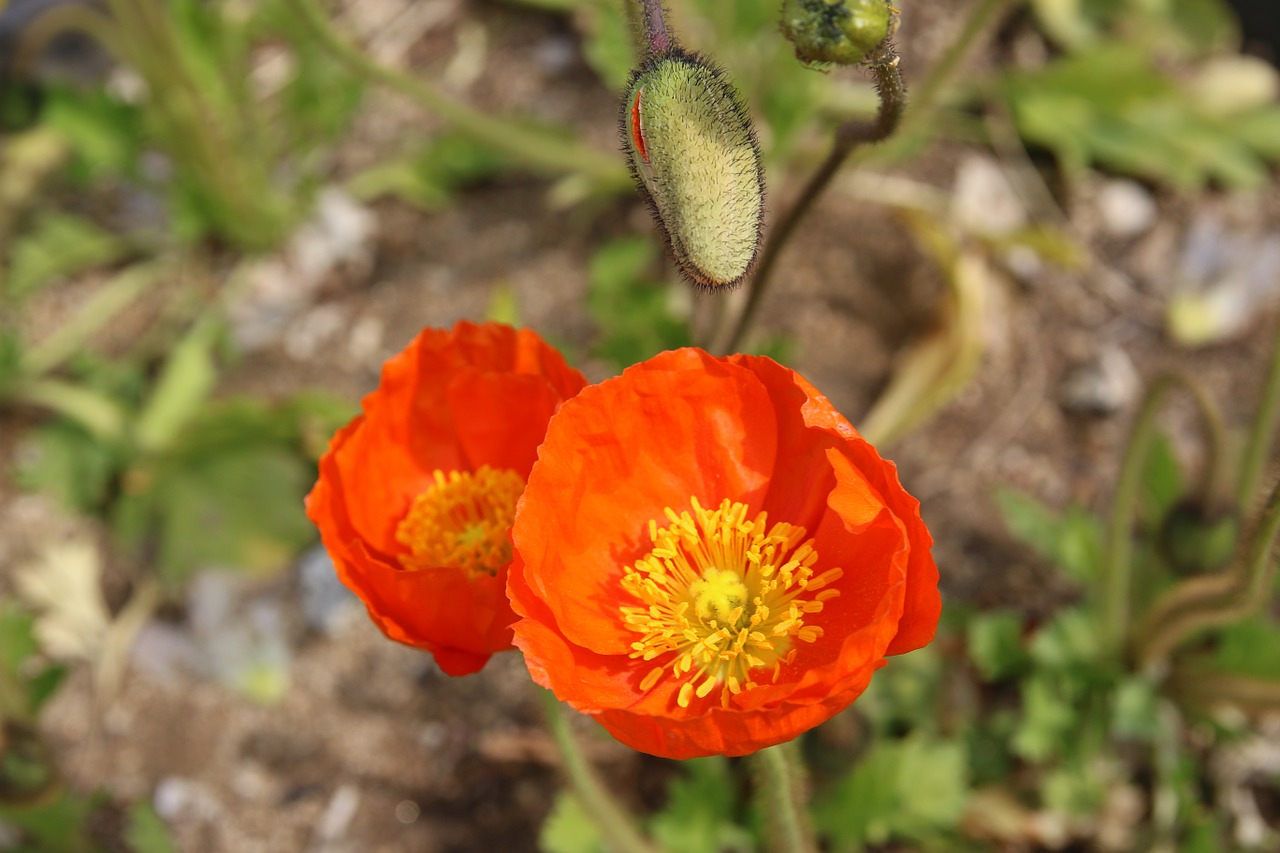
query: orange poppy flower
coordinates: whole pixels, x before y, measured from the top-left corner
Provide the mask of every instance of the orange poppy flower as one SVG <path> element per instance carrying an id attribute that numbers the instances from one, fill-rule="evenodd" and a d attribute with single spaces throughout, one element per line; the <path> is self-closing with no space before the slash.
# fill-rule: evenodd
<path id="1" fill-rule="evenodd" d="M 519 504 L 513 529 L 516 556 L 508 576 L 508 592 L 517 615 L 514 643 L 522 650 L 534 679 L 636 750 L 671 758 L 745 754 L 792 739 L 850 705 L 889 655 L 912 651 L 933 639 L 941 607 L 930 536 L 896 472 L 805 379 L 765 357 L 716 358 L 694 348 L 664 353 L 576 396 L 553 419 Z"/>
<path id="2" fill-rule="evenodd" d="M 512 553 L 509 533 L 515 507 L 553 412 L 585 385 L 585 378 L 531 330 L 462 322 L 450 330 L 426 329 L 403 351 L 384 364 L 379 388 L 363 399 L 363 412 L 335 434 L 319 466 L 319 479 L 306 500 L 308 516 L 316 524 L 341 580 L 364 601 L 373 620 L 389 638 L 430 651 L 444 672 L 457 676 L 479 671 L 493 653 L 511 648 L 512 614 L 505 595 L 505 577 Z"/>

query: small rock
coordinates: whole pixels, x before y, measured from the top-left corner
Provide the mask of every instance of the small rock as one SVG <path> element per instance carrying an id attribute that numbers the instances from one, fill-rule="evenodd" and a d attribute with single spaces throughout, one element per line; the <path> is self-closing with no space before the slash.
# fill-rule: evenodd
<path id="1" fill-rule="evenodd" d="M 339 580 L 332 560 L 323 546 L 317 545 L 303 554 L 297 564 L 300 604 L 304 619 L 309 628 L 325 635 L 334 635 L 357 611 L 358 599 Z"/>
<path id="2" fill-rule="evenodd" d="M 1071 370 L 1059 385 L 1057 398 L 1062 409 L 1068 413 L 1096 417 L 1108 417 L 1126 408 L 1133 400 L 1139 388 L 1139 377 L 1128 355 L 1120 347 L 1106 346 L 1091 360 Z"/>
<path id="3" fill-rule="evenodd" d="M 1096 201 L 1103 229 L 1109 236 L 1121 239 L 1133 238 L 1149 230 L 1156 220 L 1157 207 L 1150 193 L 1138 183 L 1128 180 L 1114 180 L 1106 183 L 1099 192 Z"/>

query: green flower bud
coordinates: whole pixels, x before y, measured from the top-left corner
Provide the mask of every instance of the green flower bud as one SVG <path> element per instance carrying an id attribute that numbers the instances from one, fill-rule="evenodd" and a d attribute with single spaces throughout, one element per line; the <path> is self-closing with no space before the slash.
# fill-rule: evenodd
<path id="1" fill-rule="evenodd" d="M 1207 573 L 1222 568 L 1234 556 L 1241 532 L 1240 517 L 1234 512 L 1208 510 L 1197 501 L 1185 501 L 1173 507 L 1165 518 L 1160 531 L 1159 544 L 1162 552 L 1176 572 L 1183 574 Z"/>
<path id="2" fill-rule="evenodd" d="M 782 7 L 781 28 L 786 38 L 793 43 L 797 58 L 806 63 L 853 65 L 863 62 L 869 53 L 886 40 L 894 29 L 894 10 L 886 0 L 785 0 Z"/>
<path id="3" fill-rule="evenodd" d="M 681 273 L 694 284 L 705 288 L 732 287 L 740 283 L 753 266 L 760 243 L 764 204 L 763 174 L 757 142 L 741 98 L 719 69 L 698 56 L 673 48 L 650 57 L 632 75 L 623 100 L 620 123 L 623 145 L 639 191 L 647 199 Z"/>

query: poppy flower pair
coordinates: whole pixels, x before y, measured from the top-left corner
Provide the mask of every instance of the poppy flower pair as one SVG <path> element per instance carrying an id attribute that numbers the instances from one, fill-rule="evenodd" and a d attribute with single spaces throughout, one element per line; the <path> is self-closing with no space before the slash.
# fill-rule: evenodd
<path id="1" fill-rule="evenodd" d="M 306 505 L 343 582 L 358 594 L 387 637 L 428 650 L 450 675 L 475 673 L 493 653 L 517 646 L 536 681 L 637 750 L 668 757 L 746 754 L 793 738 L 843 709 L 863 691 L 886 656 L 912 651 L 933 639 L 940 608 L 929 534 L 893 468 L 801 376 L 765 357 L 716 357 L 694 348 L 664 353 L 594 386 L 535 334 L 495 324 L 460 323 L 451 331 L 427 330 L 384 366 L 380 387 L 363 400 L 363 413 L 334 436 Z"/>

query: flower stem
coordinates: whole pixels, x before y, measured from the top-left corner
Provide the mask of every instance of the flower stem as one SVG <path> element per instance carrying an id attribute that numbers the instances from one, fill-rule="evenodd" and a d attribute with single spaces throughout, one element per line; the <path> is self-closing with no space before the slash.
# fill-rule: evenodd
<path id="1" fill-rule="evenodd" d="M 1250 615 L 1270 599 L 1271 577 L 1276 567 L 1272 554 L 1280 528 L 1280 483 L 1273 490 L 1260 519 L 1246 545 L 1238 551 L 1236 559 L 1225 572 L 1218 576 L 1192 578 L 1173 588 L 1151 609 L 1139 651 L 1139 663 L 1145 666 L 1169 658 L 1180 644 L 1202 630 L 1228 625 Z"/>
<path id="2" fill-rule="evenodd" d="M 667 53 L 674 45 L 666 24 L 661 0 L 640 0 L 644 25 L 644 56 L 648 57 Z"/>
<path id="3" fill-rule="evenodd" d="M 826 159 L 811 177 L 794 203 L 774 228 L 763 250 L 759 266 L 750 283 L 746 302 L 731 328 L 726 325 L 712 343 L 712 351 L 729 354 L 740 346 L 758 311 L 782 248 L 787 244 L 799 224 L 828 186 L 850 153 L 861 144 L 881 141 L 891 135 L 899 123 L 906 103 L 906 88 L 899 69 L 899 60 L 891 45 L 887 41 L 868 55 L 866 62 L 874 75 L 880 102 L 877 118 L 872 123 L 857 119 L 848 121 L 837 129 L 831 149 Z"/>
<path id="4" fill-rule="evenodd" d="M 313 0 L 292 0 L 292 5 L 323 47 L 333 56 L 356 73 L 409 97 L 424 109 L 441 117 L 459 131 L 481 144 L 543 173 L 575 173 L 587 177 L 604 189 L 620 189 L 631 185 L 631 181 L 617 157 L 513 120 L 486 114 L 452 97 L 429 81 L 412 77 L 377 63 L 337 33 Z"/>
<path id="5" fill-rule="evenodd" d="M 1223 429 L 1215 408 L 1199 386 L 1186 377 L 1176 374 L 1167 374 L 1157 378 L 1148 389 L 1132 429 L 1119 476 L 1110 513 L 1101 583 L 1101 626 L 1105 647 L 1117 653 L 1125 653 L 1129 628 L 1132 567 L 1132 522 L 1139 496 L 1139 489 L 1155 431 L 1155 417 L 1167 391 L 1179 385 L 1188 391 L 1197 405 L 1204 425 L 1207 450 L 1203 480 L 1206 499 L 1214 503 L 1219 496 Z"/>
<path id="6" fill-rule="evenodd" d="M 817 850 L 808 816 L 808 796 L 806 775 L 797 751 L 797 743 L 793 741 L 764 749 L 750 756 L 755 784 L 758 807 L 765 820 L 766 849 L 778 853 L 812 853 Z"/>
<path id="7" fill-rule="evenodd" d="M 1278 324 L 1269 370 L 1263 389 L 1262 398 L 1249 434 L 1241 464 L 1236 495 L 1238 505 L 1246 511 L 1250 508 L 1269 455 L 1280 409 L 1280 324 Z"/>
<path id="8" fill-rule="evenodd" d="M 662 849 L 644 836 L 638 828 L 636 818 L 609 793 L 603 781 L 584 756 L 570 727 L 565 708 L 550 691 L 538 688 L 548 725 L 558 748 L 565 772 L 572 788 L 586 812 L 595 822 L 603 837 L 620 853 L 661 853 Z"/>

